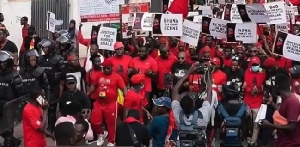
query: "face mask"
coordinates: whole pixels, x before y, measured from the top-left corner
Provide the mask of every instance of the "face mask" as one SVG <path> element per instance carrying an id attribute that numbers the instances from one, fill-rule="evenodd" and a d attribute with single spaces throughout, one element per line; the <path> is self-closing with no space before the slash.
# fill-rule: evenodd
<path id="1" fill-rule="evenodd" d="M 254 72 L 258 72 L 260 68 L 260 66 L 251 66 L 251 70 Z"/>

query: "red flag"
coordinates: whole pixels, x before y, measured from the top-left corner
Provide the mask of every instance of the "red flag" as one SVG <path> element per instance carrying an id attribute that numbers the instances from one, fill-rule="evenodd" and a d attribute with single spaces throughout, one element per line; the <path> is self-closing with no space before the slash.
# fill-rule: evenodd
<path id="1" fill-rule="evenodd" d="M 188 16 L 189 8 L 188 4 L 188 0 L 174 0 L 171 4 L 168 10 L 170 12 L 174 14 L 183 14 L 183 18 L 186 18 Z"/>

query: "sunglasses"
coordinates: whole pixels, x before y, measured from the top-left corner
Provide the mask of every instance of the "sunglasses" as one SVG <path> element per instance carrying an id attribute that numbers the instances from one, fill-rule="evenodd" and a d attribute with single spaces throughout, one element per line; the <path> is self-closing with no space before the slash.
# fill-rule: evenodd
<path id="1" fill-rule="evenodd" d="M 256 53 L 258 51 L 254 50 L 251 50 L 248 52 L 252 53 Z"/>
<path id="2" fill-rule="evenodd" d="M 184 60 L 186 58 L 182 57 L 178 57 L 179 60 Z"/>
<path id="3" fill-rule="evenodd" d="M 113 67 L 103 67 L 103 69 L 108 70 L 112 68 Z"/>

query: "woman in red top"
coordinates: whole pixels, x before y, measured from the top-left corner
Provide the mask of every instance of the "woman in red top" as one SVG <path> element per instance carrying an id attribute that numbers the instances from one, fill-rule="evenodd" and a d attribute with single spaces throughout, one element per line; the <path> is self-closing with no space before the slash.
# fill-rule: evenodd
<path id="1" fill-rule="evenodd" d="M 227 79 L 227 75 L 219 69 L 221 64 L 220 59 L 216 57 L 213 57 L 211 63 L 213 67 L 212 76 L 213 84 L 212 82 L 212 87 L 215 92 L 216 91 L 219 102 L 220 101 L 222 100 L 222 86 L 226 83 Z"/>
<path id="2" fill-rule="evenodd" d="M 263 86 L 265 82 L 266 77 L 266 73 L 260 68 L 260 59 L 257 57 L 251 57 L 250 60 L 248 69 L 245 71 L 244 78 L 244 82 L 243 86 L 245 93 L 244 98 L 244 102 L 250 107 L 252 114 L 253 121 L 254 121 L 257 115 L 258 111 L 263 100 Z M 257 140 L 258 133 L 258 129 L 257 124 L 254 122 L 252 122 L 256 124 L 253 128 L 252 138 L 250 140 L 251 143 L 255 144 Z"/>
<path id="3" fill-rule="evenodd" d="M 151 114 L 145 109 L 145 107 L 148 103 L 146 97 L 144 87 L 144 82 L 145 78 L 144 75 L 138 74 L 134 75 L 133 75 L 130 80 L 131 84 L 131 87 L 127 93 L 125 97 L 124 106 L 125 107 L 125 111 L 124 116 L 127 116 L 127 114 L 130 109 L 133 109 L 139 111 L 140 115 L 141 115 L 140 120 L 141 123 L 143 123 L 143 114 L 146 113 L 148 117 L 148 118 L 152 118 Z"/>

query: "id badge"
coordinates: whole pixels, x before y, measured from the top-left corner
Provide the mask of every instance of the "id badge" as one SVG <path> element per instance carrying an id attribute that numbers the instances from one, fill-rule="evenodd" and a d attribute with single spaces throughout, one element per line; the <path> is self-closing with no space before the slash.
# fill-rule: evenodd
<path id="1" fill-rule="evenodd" d="M 99 93 L 99 97 L 104 99 L 105 97 L 106 99 L 106 91 L 105 90 L 101 90 Z"/>

